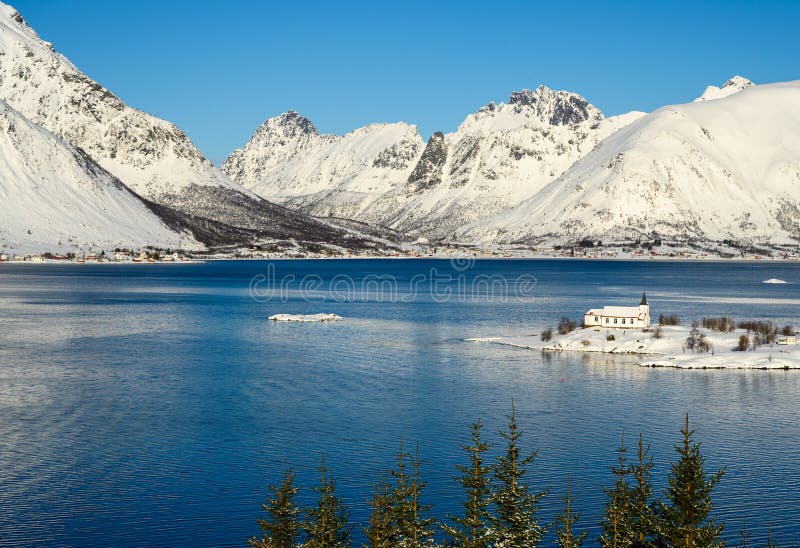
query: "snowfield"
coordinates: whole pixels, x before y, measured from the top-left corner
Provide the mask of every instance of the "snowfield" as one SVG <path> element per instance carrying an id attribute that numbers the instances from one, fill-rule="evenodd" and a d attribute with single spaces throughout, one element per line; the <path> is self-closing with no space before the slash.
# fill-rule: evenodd
<path id="1" fill-rule="evenodd" d="M 662 326 L 662 338 L 655 338 L 655 325 L 651 330 L 592 328 L 579 329 L 563 336 L 554 335 L 551 341 L 543 342 L 538 334 L 521 336 L 470 338 L 467 342 L 483 342 L 544 351 L 595 352 L 599 353 L 636 355 L 640 366 L 691 369 L 800 369 L 800 345 L 761 345 L 756 350 L 740 351 L 735 350 L 740 336 L 749 334 L 746 330 L 740 329 L 726 333 L 701 328 L 711 346 L 709 353 L 693 353 L 684 345 L 690 330 L 690 326 Z M 612 334 L 615 340 L 607 340 Z"/>

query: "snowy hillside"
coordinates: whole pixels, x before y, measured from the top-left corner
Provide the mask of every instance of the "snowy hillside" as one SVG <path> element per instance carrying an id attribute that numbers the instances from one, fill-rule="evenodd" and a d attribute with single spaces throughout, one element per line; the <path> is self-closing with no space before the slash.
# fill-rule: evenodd
<path id="1" fill-rule="evenodd" d="M 344 135 L 321 135 L 310 121 L 293 110 L 277 117 L 266 120 L 257 130 L 245 147 L 233 152 L 221 169 L 233 179 L 262 197 L 314 215 L 353 218 L 358 219 L 365 208 L 388 189 L 405 180 L 413 167 L 424 145 L 416 127 L 403 123 L 370 125 Z"/>
<path id="2" fill-rule="evenodd" d="M 80 150 L 31 122 L 0 100 L 0 228 L 0 249 L 17 253 L 49 251 L 75 251 L 82 248 L 96 246 L 112 249 L 116 247 L 138 248 L 150 245 L 166 248 L 197 249 L 203 247 L 189 234 L 172 231 L 134 194 Z"/>
<path id="3" fill-rule="evenodd" d="M 243 149 L 233 152 L 222 168 L 229 176 L 263 197 L 318 216 L 346 217 L 434 238 L 450 237 L 456 228 L 509 208 L 534 194 L 598 144 L 604 138 L 643 114 L 635 113 L 606 119 L 599 110 L 578 95 L 543 87 L 512 93 L 507 105 L 491 103 L 465 119 L 456 132 L 446 135 L 435 133 L 425 146 L 415 127 L 402 123 L 369 125 L 342 136 L 320 134 L 309 120 L 292 111 L 264 122 Z"/>
<path id="4" fill-rule="evenodd" d="M 419 163 L 404 185 L 388 193 L 374 205 L 370 217 L 394 228 L 429 237 L 451 239 L 457 228 L 506 210 L 531 196 L 594 148 L 601 140 L 642 115 L 636 112 L 606 119 L 600 111 L 577 94 L 554 90 L 541 86 L 534 91 L 513 92 L 507 104 L 489 104 L 467 117 L 455 132 L 446 135 L 436 134 L 430 139 Z"/>
<path id="5" fill-rule="evenodd" d="M 718 241 L 725 239 L 758 243 L 795 243 L 800 236 L 800 82 L 745 87 L 729 97 L 661 108 L 604 140 L 600 146 L 531 198 L 507 212 L 461 230 L 459 237 L 468 241 L 493 242 L 561 243 L 591 237 L 605 242 L 657 237 L 685 241 L 691 239 Z"/>
<path id="6" fill-rule="evenodd" d="M 103 167 L 141 196 L 182 213 L 183 221 L 207 228 L 208 222 L 213 223 L 216 243 L 224 242 L 225 224 L 230 227 L 231 239 L 238 241 L 252 239 L 242 231 L 250 231 L 255 235 L 331 241 L 341 239 L 343 231 L 265 201 L 235 183 L 213 166 L 184 134 L 172 124 L 126 105 L 104 87 L 89 78 L 38 36 L 12 7 L 0 3 L 0 97 L 29 119 L 83 150 Z"/>

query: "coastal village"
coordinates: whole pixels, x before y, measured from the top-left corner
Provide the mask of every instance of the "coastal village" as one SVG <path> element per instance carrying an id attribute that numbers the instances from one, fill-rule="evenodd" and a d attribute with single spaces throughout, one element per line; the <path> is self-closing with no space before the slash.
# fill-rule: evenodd
<path id="1" fill-rule="evenodd" d="M 608 260 L 681 260 L 800 261 L 800 250 L 744 250 L 736 254 L 729 251 L 696 249 L 686 246 L 655 248 L 651 246 L 589 247 L 525 247 L 511 246 L 488 248 L 464 245 L 431 244 L 417 242 L 369 249 L 351 250 L 332 245 L 324 246 L 317 245 L 307 246 L 300 242 L 286 240 L 252 245 L 248 247 L 235 247 L 199 252 L 187 252 L 149 248 L 136 250 L 120 249 L 108 250 L 87 246 L 68 252 L 55 253 L 47 251 L 34 253 L 0 249 L 0 263 L 36 263 L 59 262 L 88 263 L 184 263 L 209 260 L 254 259 L 396 258 L 440 258 L 444 259 L 470 257 L 478 259 L 585 259 Z"/>

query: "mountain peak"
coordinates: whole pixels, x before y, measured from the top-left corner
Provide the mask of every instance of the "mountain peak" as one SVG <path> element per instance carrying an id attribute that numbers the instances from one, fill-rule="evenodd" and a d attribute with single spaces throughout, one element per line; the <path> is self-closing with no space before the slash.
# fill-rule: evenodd
<path id="1" fill-rule="evenodd" d="M 533 91 L 526 89 L 512 92 L 508 103 L 514 106 L 515 111 L 520 112 L 526 109 L 532 109 L 542 121 L 551 125 L 571 125 L 583 122 L 590 119 L 598 120 L 603 118 L 602 113 L 581 96 L 571 92 L 553 90 L 541 84 Z"/>
<path id="2" fill-rule="evenodd" d="M 754 85 L 754 83 L 748 79 L 737 75 L 733 77 L 724 83 L 721 88 L 714 86 L 708 86 L 702 95 L 695 100 L 695 102 L 719 99 L 732 95 L 746 88 Z"/>
<path id="3" fill-rule="evenodd" d="M 750 86 L 754 85 L 753 82 L 746 78 L 736 75 L 724 83 L 722 87 L 723 89 L 731 87 L 735 87 L 740 90 Z"/>
<path id="4" fill-rule="evenodd" d="M 305 135 L 318 135 L 319 133 L 317 129 L 309 119 L 303 116 L 293 109 L 284 113 L 266 120 L 262 126 L 262 129 L 268 130 L 280 130 L 286 137 L 295 137 Z"/>

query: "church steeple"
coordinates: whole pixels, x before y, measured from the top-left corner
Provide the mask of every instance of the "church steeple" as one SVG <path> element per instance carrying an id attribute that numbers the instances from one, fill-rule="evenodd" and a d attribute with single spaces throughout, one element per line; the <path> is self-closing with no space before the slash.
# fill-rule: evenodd
<path id="1" fill-rule="evenodd" d="M 641 299 L 640 306 L 649 306 L 646 298 L 646 294 L 647 293 L 643 292 L 642 301 Z"/>

